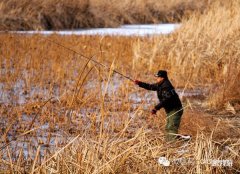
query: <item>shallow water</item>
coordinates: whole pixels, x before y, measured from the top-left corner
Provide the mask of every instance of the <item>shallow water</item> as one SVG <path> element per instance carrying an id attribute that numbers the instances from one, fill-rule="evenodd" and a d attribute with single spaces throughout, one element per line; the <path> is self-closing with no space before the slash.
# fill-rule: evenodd
<path id="1" fill-rule="evenodd" d="M 9 147 L 16 153 L 15 159 L 22 148 L 24 156 L 27 160 L 28 157 L 33 158 L 39 145 L 41 146 L 40 155 L 42 159 L 48 152 L 48 154 L 52 153 L 66 143 L 71 139 L 68 132 L 67 134 L 57 125 L 50 125 L 50 123 L 41 123 L 36 119 L 34 126 L 42 126 L 32 134 L 18 138 L 17 141 L 12 141 Z M 25 84 L 23 80 L 19 80 L 14 83 L 12 88 L 9 89 L 5 87 L 4 83 L 0 83 L 0 104 L 5 105 L 22 106 L 35 101 L 39 101 L 39 98 L 35 100 L 34 96 L 39 95 L 43 101 L 50 97 L 50 92 L 48 88 L 32 86 L 29 91 L 25 94 Z M 148 91 L 144 92 L 135 91 L 128 94 L 127 98 L 127 102 L 132 104 L 131 105 L 132 110 L 121 113 L 118 111 L 111 111 L 111 117 L 108 119 L 114 119 L 115 124 L 122 124 L 118 117 L 120 115 L 127 115 L 134 119 L 134 113 L 141 104 L 143 110 L 147 110 L 158 102 L 156 92 L 150 92 Z M 116 96 L 114 100 L 106 98 L 105 103 L 122 106 L 123 102 L 118 94 L 121 88 L 124 83 L 123 79 L 116 75 L 114 75 L 107 87 L 107 82 L 101 82 L 101 89 L 104 94 L 105 91 L 107 96 Z M 87 119 L 87 114 L 90 112 L 99 113 L 96 117 L 96 124 L 101 122 L 100 112 L 98 112 L 99 108 L 81 108 L 77 110 L 67 110 L 63 109 L 59 114 L 68 117 L 74 117 L 74 123 L 71 127 L 73 131 L 78 131 L 78 126 L 82 124 L 81 121 Z M 27 115 L 23 114 L 13 126 L 11 131 L 8 133 L 7 137 L 10 142 L 16 136 L 20 134 L 19 129 L 22 129 L 21 125 L 28 127 L 33 119 L 34 115 Z M 204 95 L 204 89 L 196 89 L 190 90 L 176 89 L 180 97 L 196 97 Z M 84 87 L 90 91 L 95 89 L 98 83 L 90 80 Z M 58 98 L 61 96 L 59 87 L 55 87 L 52 96 Z M 111 120 L 106 120 L 103 125 L 107 128 L 111 122 Z M 0 124 L 4 126 L 7 122 L 7 120 L 1 119 Z M 85 129 L 89 129 L 91 125 L 89 123 L 84 125 Z M 7 160 L 7 153 L 2 157 Z M 3 140 L 0 146 L 6 144 Z"/>
<path id="2" fill-rule="evenodd" d="M 51 96 L 55 98 L 59 98 L 62 94 L 60 94 L 60 88 L 59 86 L 55 86 L 53 91 L 45 87 L 31 86 L 31 89 L 26 92 L 26 86 L 24 81 L 22 80 L 18 80 L 14 83 L 12 83 L 12 87 L 10 88 L 5 88 L 6 85 L 4 83 L 0 83 L 0 104 L 4 104 L 23 105 L 29 102 L 33 102 L 40 99 L 35 99 L 34 96 L 41 96 L 41 100 L 45 101 L 47 99 Z M 108 96 L 113 96 L 117 94 L 124 83 L 123 79 L 116 76 L 113 77 L 108 85 L 105 81 L 101 83 L 101 87 L 102 93 L 104 93 Z M 150 92 L 145 92 L 143 96 L 142 93 L 135 92 L 129 94 L 129 98 L 128 99 L 134 103 L 139 103 L 143 102 L 147 103 L 156 102 L 158 101 L 157 97 L 156 92 L 152 92 L 148 91 Z M 205 95 L 207 95 L 207 90 L 203 88 L 197 88 L 193 89 L 175 89 L 178 94 L 180 98 L 185 97 L 189 97 L 189 98 L 193 97 L 195 98 L 200 97 L 200 98 Z M 87 89 L 93 92 L 98 85 L 96 82 L 92 81 L 88 81 L 85 85 L 86 90 Z M 70 83 L 66 86 L 74 84 L 74 82 L 68 82 Z M 15 99 L 17 100 L 12 100 Z"/>
<path id="3" fill-rule="evenodd" d="M 123 25 L 118 28 L 101 28 L 87 29 L 83 29 L 68 31 L 19 31 L 15 31 L 11 33 L 30 34 L 41 34 L 48 35 L 52 34 L 69 35 L 99 35 L 103 36 L 107 35 L 122 36 L 146 36 L 155 35 L 168 34 L 172 32 L 176 29 L 180 27 L 180 24 L 148 24 L 144 25 Z"/>

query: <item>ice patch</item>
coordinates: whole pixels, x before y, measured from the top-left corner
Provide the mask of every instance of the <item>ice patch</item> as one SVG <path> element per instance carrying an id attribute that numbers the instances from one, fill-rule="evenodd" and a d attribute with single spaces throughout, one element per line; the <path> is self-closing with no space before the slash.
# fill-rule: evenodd
<path id="1" fill-rule="evenodd" d="M 140 25 L 123 25 L 118 28 L 103 28 L 83 29 L 76 30 L 56 31 L 11 31 L 11 33 L 28 34 L 41 34 L 48 35 L 52 34 L 67 35 L 99 35 L 103 36 L 107 35 L 122 36 L 146 36 L 155 35 L 168 34 L 172 32 L 176 29 L 180 27 L 180 24 L 142 24 Z"/>

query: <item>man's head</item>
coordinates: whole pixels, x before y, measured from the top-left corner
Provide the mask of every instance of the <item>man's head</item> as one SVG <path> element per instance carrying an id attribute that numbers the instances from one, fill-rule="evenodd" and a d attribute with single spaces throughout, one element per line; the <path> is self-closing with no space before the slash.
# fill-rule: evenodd
<path id="1" fill-rule="evenodd" d="M 155 74 L 156 79 L 157 83 L 161 83 L 163 80 L 168 78 L 167 75 L 167 71 L 163 70 L 159 70 L 157 74 Z"/>

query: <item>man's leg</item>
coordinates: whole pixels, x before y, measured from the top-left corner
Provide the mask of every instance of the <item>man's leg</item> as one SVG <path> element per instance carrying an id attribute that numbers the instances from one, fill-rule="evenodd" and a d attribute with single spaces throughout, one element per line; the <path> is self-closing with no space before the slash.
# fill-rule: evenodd
<path id="1" fill-rule="evenodd" d="M 176 137 L 176 135 L 173 135 L 178 133 L 178 129 L 180 125 L 181 119 L 181 115 L 182 117 L 183 111 L 180 109 L 177 109 L 173 110 L 171 112 L 167 113 L 167 117 L 166 132 L 166 141 L 171 141 L 175 139 Z"/>

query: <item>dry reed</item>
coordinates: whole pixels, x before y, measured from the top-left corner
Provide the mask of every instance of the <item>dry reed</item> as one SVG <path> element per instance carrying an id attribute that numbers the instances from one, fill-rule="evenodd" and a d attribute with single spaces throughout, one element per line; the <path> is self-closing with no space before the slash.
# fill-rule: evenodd
<path id="1" fill-rule="evenodd" d="M 182 24 L 181 28 L 171 35 L 147 38 L 127 37 L 75 36 L 64 36 L 52 35 L 47 38 L 62 44 L 87 56 L 111 66 L 111 71 L 103 69 L 76 54 L 63 49 L 52 43 L 45 41 L 45 36 L 35 35 L 0 34 L 0 42 L 0 83 L 1 147 L 9 143 L 9 146 L 0 151 L 0 171 L 4 173 L 16 172 L 21 173 L 31 172 L 42 173 L 150 173 L 236 173 L 240 170 L 239 157 L 240 149 L 238 120 L 236 115 L 231 115 L 227 118 L 203 113 L 203 102 L 207 103 L 207 109 L 220 108 L 226 103 L 230 103 L 233 110 L 237 112 L 234 104 L 239 103 L 239 92 L 238 88 L 239 78 L 239 22 L 239 3 L 221 5 L 215 4 L 207 13 L 193 16 Z M 164 142 L 164 128 L 166 118 L 162 110 L 156 117 L 149 116 L 149 111 L 155 101 L 153 94 L 146 95 L 145 91 L 135 87 L 130 81 L 112 73 L 113 67 L 130 76 L 149 81 L 153 80 L 151 74 L 160 68 L 165 68 L 169 70 L 169 76 L 177 88 L 181 88 L 185 91 L 199 87 L 207 90 L 209 97 L 193 99 L 189 97 L 183 100 L 186 107 L 181 125 L 180 133 L 193 134 L 193 139 L 185 147 L 183 142 L 171 143 Z M 212 165 L 212 160 L 232 160 L 232 166 L 226 167 L 217 167 Z M 160 156 L 164 156 L 171 160 L 171 164 L 168 168 L 158 164 L 157 160 Z M 32 130 L 26 133 L 30 125 L 34 126 Z M 209 95 L 214 90 L 213 96 Z"/>
<path id="2" fill-rule="evenodd" d="M 68 29 L 74 29 L 94 27 L 115 27 L 123 24 L 146 23 L 156 23 L 177 22 L 181 21 L 183 17 L 189 17 L 192 12 L 200 11 L 201 12 L 209 5 L 207 0 L 202 1 L 186 0 L 169 1 L 164 0 L 160 1 L 152 0 L 137 0 L 131 1 L 127 0 L 121 1 L 113 0 L 109 1 L 87 0 L 78 0 L 64 1 L 50 0 L 46 1 L 34 0 L 30 1 L 26 0 L 19 1 L 15 0 L 2 0 L 0 3 L 0 30 L 35 30 Z"/>
<path id="3" fill-rule="evenodd" d="M 143 42 L 138 43 L 138 49 L 135 49 L 135 55 L 138 55 L 139 62 L 146 63 L 151 73 L 161 68 L 169 70 L 170 75 L 176 79 L 176 83 L 181 84 L 187 84 L 187 87 L 200 86 L 210 87 L 212 91 L 212 95 L 209 95 L 206 105 L 215 108 L 222 108 L 230 102 L 231 106 L 239 103 L 240 93 L 238 89 L 240 77 L 240 73 L 239 50 L 238 51 L 240 33 L 239 29 L 240 25 L 239 1 L 232 1 L 224 5 L 219 2 L 215 3 L 211 8 L 202 15 L 193 15 L 189 20 L 183 21 L 182 26 L 174 33 L 168 36 L 155 38 L 154 44 Z M 153 67 L 152 62 L 156 62 Z"/>

